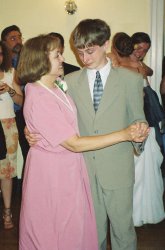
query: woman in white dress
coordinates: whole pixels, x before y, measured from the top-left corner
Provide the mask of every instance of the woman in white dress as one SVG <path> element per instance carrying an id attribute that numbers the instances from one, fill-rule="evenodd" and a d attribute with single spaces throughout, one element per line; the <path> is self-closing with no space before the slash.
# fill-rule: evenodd
<path id="1" fill-rule="evenodd" d="M 142 68 L 144 68 L 143 76 L 144 78 L 144 111 L 151 130 L 148 138 L 146 141 L 145 148 L 141 155 L 137 157 L 135 155 L 135 173 L 136 179 L 134 189 L 134 210 L 133 217 L 135 226 L 140 226 L 144 224 L 153 224 L 157 223 L 161 221 L 165 218 L 163 199 L 164 188 L 162 174 L 160 168 L 163 160 L 163 156 L 161 152 L 162 142 L 162 137 L 160 133 L 159 123 L 165 118 L 165 114 L 164 114 L 163 109 L 159 104 L 159 100 L 156 93 L 152 89 L 149 85 L 147 76 L 152 76 L 153 72 L 146 64 L 144 64 L 143 60 L 151 45 L 151 41 L 149 35 L 143 32 L 135 32 L 131 38 L 134 50 L 130 57 L 134 61 L 141 64 Z"/>

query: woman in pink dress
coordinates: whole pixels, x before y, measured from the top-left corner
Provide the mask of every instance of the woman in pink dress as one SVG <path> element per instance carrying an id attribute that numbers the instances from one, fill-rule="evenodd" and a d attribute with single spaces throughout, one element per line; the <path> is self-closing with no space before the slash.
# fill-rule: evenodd
<path id="1" fill-rule="evenodd" d="M 24 107 L 24 114 L 28 130 L 33 133 L 38 135 L 39 140 L 29 151 L 26 163 L 24 176 L 22 200 L 20 219 L 20 229 L 19 250 L 97 250 L 98 248 L 95 218 L 87 172 L 83 157 L 81 153 L 83 151 L 94 150 L 127 140 L 141 141 L 145 138 L 147 131 L 145 126 L 133 125 L 121 131 L 102 136 L 80 137 L 77 124 L 77 120 L 76 109 L 73 102 L 70 97 L 63 92 L 57 85 L 57 78 L 63 74 L 63 58 L 60 52 L 60 41 L 48 35 L 43 35 L 30 39 L 26 42 L 22 50 L 18 67 L 18 76 L 24 82 L 28 82 L 25 89 L 26 97 Z"/>

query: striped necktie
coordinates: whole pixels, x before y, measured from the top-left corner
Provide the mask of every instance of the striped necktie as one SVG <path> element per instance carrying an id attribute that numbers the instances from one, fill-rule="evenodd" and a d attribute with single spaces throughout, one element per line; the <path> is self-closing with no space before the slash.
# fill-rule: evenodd
<path id="1" fill-rule="evenodd" d="M 93 94 L 93 104 L 95 112 L 97 111 L 102 95 L 103 91 L 103 86 L 101 78 L 99 71 L 97 71 L 96 74 L 96 78 L 94 83 Z"/>

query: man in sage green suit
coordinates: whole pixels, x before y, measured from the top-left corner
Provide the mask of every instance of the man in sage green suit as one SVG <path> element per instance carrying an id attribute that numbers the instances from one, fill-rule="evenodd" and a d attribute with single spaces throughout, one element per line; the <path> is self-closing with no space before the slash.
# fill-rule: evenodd
<path id="1" fill-rule="evenodd" d="M 109 26 L 103 21 L 98 19 L 87 19 L 80 22 L 74 30 L 72 34 L 72 40 L 80 59 L 84 64 L 85 67 L 81 70 L 67 75 L 65 79 L 69 87 L 68 92 L 72 97 L 76 105 L 80 132 L 80 134 L 86 136 L 104 134 L 122 129 L 137 121 L 145 121 L 143 110 L 143 80 L 141 75 L 119 67 L 114 69 L 106 55 L 106 51 L 109 46 L 110 30 Z M 123 142 L 104 149 L 84 153 L 89 176 L 96 216 L 99 244 L 99 250 L 106 250 L 107 222 L 109 217 L 110 223 L 110 230 L 112 250 L 136 250 L 136 234 L 134 228 L 132 217 L 133 203 L 134 167 L 134 148 L 132 142 Z M 97 112 L 95 112 L 93 105 L 93 87 L 95 79 L 96 71 L 100 72 L 104 90 Z"/>

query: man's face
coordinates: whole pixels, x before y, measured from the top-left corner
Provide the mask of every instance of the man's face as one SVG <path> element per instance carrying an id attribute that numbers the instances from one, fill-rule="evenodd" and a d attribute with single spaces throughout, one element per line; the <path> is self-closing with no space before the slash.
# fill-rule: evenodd
<path id="1" fill-rule="evenodd" d="M 133 55 L 139 60 L 143 60 L 143 59 L 148 51 L 150 47 L 150 44 L 144 42 L 144 43 L 135 44 L 135 48 L 133 52 Z"/>
<path id="2" fill-rule="evenodd" d="M 19 53 L 21 49 L 22 45 L 22 34 L 20 32 L 16 31 L 12 31 L 8 33 L 5 39 L 5 43 L 6 45 L 9 49 L 10 50 L 14 53 Z"/>
<path id="3" fill-rule="evenodd" d="M 79 57 L 81 61 L 84 65 L 86 67 L 90 69 L 94 69 L 98 70 L 104 66 L 107 63 L 106 52 L 107 49 L 109 44 L 109 41 L 106 41 L 104 45 L 100 46 L 99 45 L 95 45 L 91 47 L 87 47 L 83 49 L 81 49 L 77 48 L 77 52 Z"/>

